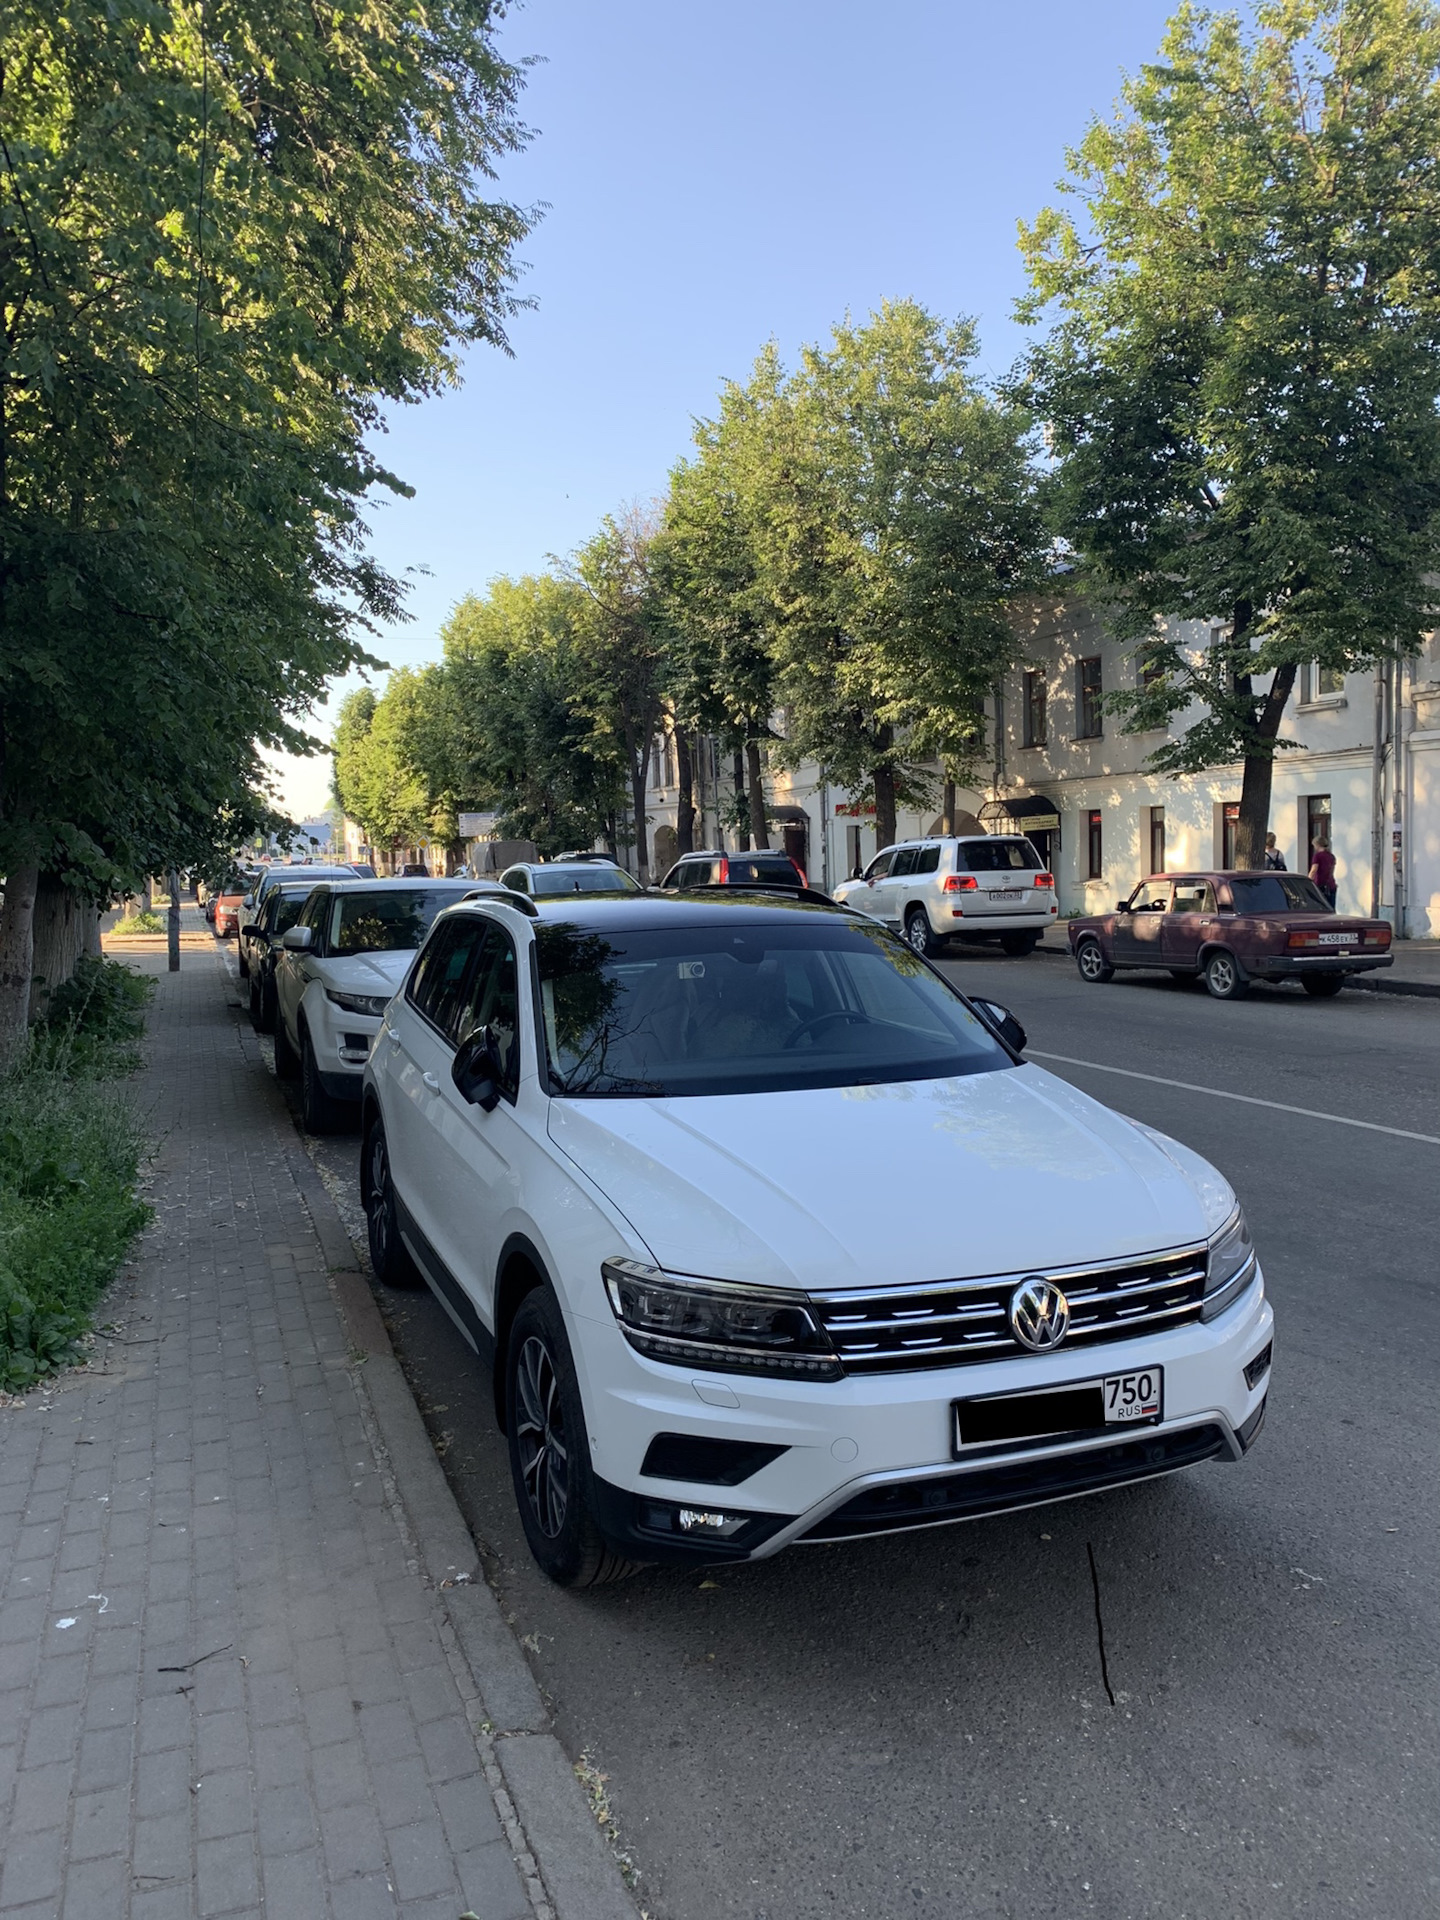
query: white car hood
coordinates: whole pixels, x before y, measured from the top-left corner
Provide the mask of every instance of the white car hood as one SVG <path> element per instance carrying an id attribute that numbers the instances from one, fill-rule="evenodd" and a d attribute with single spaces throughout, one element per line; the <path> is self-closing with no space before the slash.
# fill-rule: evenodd
<path id="1" fill-rule="evenodd" d="M 550 1137 L 627 1218 L 661 1266 L 676 1272 L 804 1287 L 863 1287 L 956 1278 L 1127 1258 L 1202 1239 L 1222 1224 L 1236 1203 L 1225 1180 L 1197 1156 L 1117 1114 L 1047 1072 L 1028 1065 L 955 1079 L 772 1094 L 660 1099 L 552 1100 Z"/>
<path id="2" fill-rule="evenodd" d="M 382 994 L 391 998 L 403 983 L 415 958 L 414 950 L 404 949 L 343 956 L 329 956 L 318 965 L 326 985 L 338 990 L 375 996 Z"/>

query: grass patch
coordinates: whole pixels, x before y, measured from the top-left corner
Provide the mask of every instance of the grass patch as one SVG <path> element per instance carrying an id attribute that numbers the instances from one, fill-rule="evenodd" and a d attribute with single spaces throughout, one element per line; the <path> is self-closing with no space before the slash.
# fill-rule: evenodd
<path id="1" fill-rule="evenodd" d="M 135 1067 L 152 983 L 119 964 L 85 957 L 71 982 L 54 992 L 46 1019 L 34 1031 L 25 1062 L 0 1082 L 0 1389 L 20 1391 L 76 1359 L 94 1304 L 115 1274 L 150 1211 L 136 1194 L 145 1141 L 131 1092 L 120 1080 Z"/>
<path id="2" fill-rule="evenodd" d="M 122 918 L 111 930 L 111 937 L 120 937 L 162 934 L 166 929 L 160 915 L 146 908 Z"/>

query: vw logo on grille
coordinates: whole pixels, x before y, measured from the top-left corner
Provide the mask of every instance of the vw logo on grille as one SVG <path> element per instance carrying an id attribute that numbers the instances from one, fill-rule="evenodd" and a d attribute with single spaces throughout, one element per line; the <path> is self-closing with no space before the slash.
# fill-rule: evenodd
<path id="1" fill-rule="evenodd" d="M 1055 1284 L 1043 1276 L 1033 1275 L 1022 1281 L 1013 1294 L 1008 1307 L 1008 1320 L 1014 1338 L 1022 1345 L 1034 1351 L 1045 1352 L 1058 1347 L 1068 1331 L 1070 1308 L 1065 1295 Z"/>

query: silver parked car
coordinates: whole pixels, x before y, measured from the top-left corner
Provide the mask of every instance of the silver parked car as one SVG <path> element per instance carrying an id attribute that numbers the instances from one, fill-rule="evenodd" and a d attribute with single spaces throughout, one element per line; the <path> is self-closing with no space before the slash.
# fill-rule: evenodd
<path id="1" fill-rule="evenodd" d="M 901 933 L 919 954 L 933 957 L 947 940 L 999 940 L 1005 953 L 1018 956 L 1030 953 L 1058 911 L 1053 875 L 1046 871 L 1033 844 L 1022 835 L 932 837 L 900 843 L 879 852 L 861 876 L 844 882 L 833 891 L 836 902 L 871 915 Z"/>

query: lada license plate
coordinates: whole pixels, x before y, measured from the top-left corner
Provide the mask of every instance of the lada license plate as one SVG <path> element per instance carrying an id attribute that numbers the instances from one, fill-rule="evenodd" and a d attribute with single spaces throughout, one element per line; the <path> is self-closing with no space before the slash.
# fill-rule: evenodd
<path id="1" fill-rule="evenodd" d="M 1353 944 L 1356 935 L 1342 932 L 1322 932 L 1317 935 L 1317 939 L 1320 944 L 1331 945 L 1348 945 Z"/>
<path id="2" fill-rule="evenodd" d="M 1163 1418 L 1163 1368 L 1151 1368 L 1018 1394 L 995 1395 L 953 1402 L 953 1454 L 958 1458 L 977 1446 L 1099 1430 L 1108 1426 L 1156 1422 Z"/>

